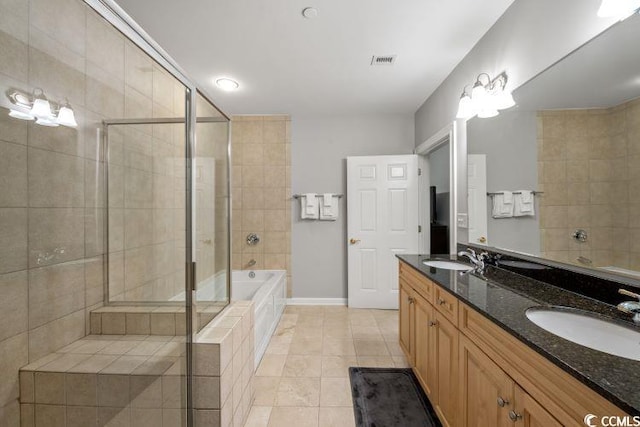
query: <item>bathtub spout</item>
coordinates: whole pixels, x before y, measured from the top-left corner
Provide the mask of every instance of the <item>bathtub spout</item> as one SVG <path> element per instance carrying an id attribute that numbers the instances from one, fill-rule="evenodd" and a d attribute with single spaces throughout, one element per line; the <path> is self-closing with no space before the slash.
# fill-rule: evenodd
<path id="1" fill-rule="evenodd" d="M 254 259 L 252 259 L 248 262 L 247 267 L 247 268 L 254 267 L 252 266 L 256 265 L 256 260 Z"/>

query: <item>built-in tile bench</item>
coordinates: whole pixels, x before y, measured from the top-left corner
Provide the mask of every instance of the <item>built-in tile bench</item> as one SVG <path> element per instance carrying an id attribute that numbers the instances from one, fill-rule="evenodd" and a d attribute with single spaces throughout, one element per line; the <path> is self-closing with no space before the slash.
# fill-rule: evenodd
<path id="1" fill-rule="evenodd" d="M 185 308 L 176 306 L 105 306 L 92 311 L 90 317 L 90 326 L 91 334 L 118 335 L 185 335 L 186 328 L 185 321 Z M 197 320 L 199 325 L 207 325 L 225 306 L 219 303 L 200 303 L 197 308 Z"/>
<path id="2" fill-rule="evenodd" d="M 177 335 L 90 335 L 20 369 L 20 394 L 22 427 L 151 426 L 184 426 L 184 400 L 186 348 L 185 338 Z M 253 401 L 254 346 L 253 304 L 247 300 L 232 303 L 194 338 L 193 355 L 195 425 L 199 427 L 242 426 Z"/>

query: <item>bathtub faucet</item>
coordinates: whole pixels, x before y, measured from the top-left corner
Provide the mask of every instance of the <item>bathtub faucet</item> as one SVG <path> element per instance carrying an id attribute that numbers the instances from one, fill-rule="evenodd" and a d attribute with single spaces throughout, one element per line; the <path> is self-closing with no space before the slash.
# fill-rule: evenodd
<path id="1" fill-rule="evenodd" d="M 247 267 L 251 267 L 255 265 L 256 265 L 256 260 L 254 259 L 252 259 L 248 262 Z"/>

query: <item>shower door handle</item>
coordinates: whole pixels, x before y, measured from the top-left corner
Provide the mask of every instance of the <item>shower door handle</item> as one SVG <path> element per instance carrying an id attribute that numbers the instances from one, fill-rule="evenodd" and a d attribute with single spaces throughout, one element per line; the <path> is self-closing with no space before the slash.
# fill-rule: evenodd
<path id="1" fill-rule="evenodd" d="M 351 238 L 349 241 L 350 244 L 353 245 L 354 245 L 360 242 L 361 240 L 359 239 Z"/>

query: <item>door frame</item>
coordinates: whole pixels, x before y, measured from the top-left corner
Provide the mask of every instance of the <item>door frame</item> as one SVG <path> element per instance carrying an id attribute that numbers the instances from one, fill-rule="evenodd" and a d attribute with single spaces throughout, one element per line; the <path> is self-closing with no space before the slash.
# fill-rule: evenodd
<path id="1" fill-rule="evenodd" d="M 426 164 L 428 164 L 427 155 L 447 142 L 449 143 L 449 155 L 450 171 L 449 182 L 450 216 L 449 245 L 451 254 L 457 254 L 457 247 L 458 228 L 456 219 L 458 206 L 457 193 L 458 172 L 457 145 L 457 129 L 456 122 L 452 122 L 441 129 L 429 138 L 415 148 L 414 153 L 419 156 L 419 166 L 422 167 Z M 419 200 L 420 205 L 419 210 L 419 220 L 423 227 L 423 234 L 419 240 L 420 250 L 421 253 L 427 253 L 427 248 L 424 230 L 430 223 L 430 210 L 428 204 L 423 203 L 423 200 Z M 423 195 L 425 190 L 424 186 L 423 179 L 419 179 L 419 195 Z"/>

